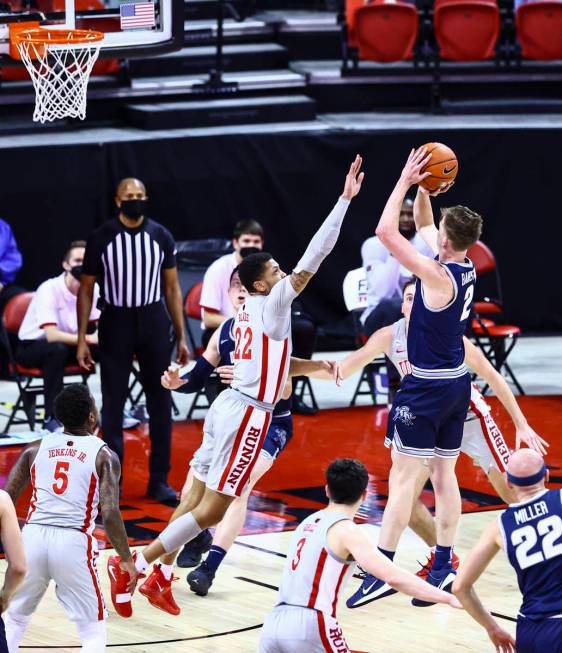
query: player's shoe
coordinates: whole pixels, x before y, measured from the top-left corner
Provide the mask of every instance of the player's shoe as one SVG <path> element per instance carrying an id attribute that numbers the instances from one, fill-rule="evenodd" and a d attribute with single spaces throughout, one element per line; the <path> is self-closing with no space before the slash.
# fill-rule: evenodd
<path id="1" fill-rule="evenodd" d="M 205 529 L 195 538 L 186 544 L 178 556 L 176 563 L 179 567 L 186 568 L 193 567 L 197 567 L 201 562 L 203 554 L 209 550 L 212 544 L 213 537 L 209 530 Z"/>
<path id="2" fill-rule="evenodd" d="M 450 564 L 439 570 L 435 570 L 432 568 L 427 576 L 426 581 L 433 586 L 447 592 L 450 592 L 453 583 L 456 576 L 456 572 L 453 568 L 452 564 Z M 414 598 L 412 601 L 412 605 L 418 607 L 428 607 L 434 605 L 435 603 Z"/>
<path id="3" fill-rule="evenodd" d="M 432 550 L 429 555 L 425 564 L 418 562 L 421 566 L 420 570 L 415 574 L 419 577 L 425 581 L 433 565 L 435 558 L 435 554 Z M 452 566 L 455 571 L 458 569 L 460 560 L 458 556 L 453 552 L 451 562 Z"/>
<path id="4" fill-rule="evenodd" d="M 187 581 L 191 590 L 192 591 L 199 596 L 206 596 L 211 586 L 215 576 L 215 573 L 210 570 L 205 562 L 202 562 L 198 567 L 187 575 Z"/>
<path id="5" fill-rule="evenodd" d="M 175 616 L 179 615 L 181 611 L 173 596 L 171 588 L 172 582 L 178 578 L 173 576 L 167 581 L 159 565 L 154 565 L 152 572 L 143 584 L 139 587 L 139 592 L 148 599 L 151 605 L 168 613 Z"/>
<path id="6" fill-rule="evenodd" d="M 110 580 L 111 594 L 111 600 L 116 611 L 121 617 L 128 618 L 132 616 L 132 609 L 131 594 L 127 589 L 130 581 L 130 577 L 129 573 L 123 571 L 120 566 L 121 557 L 117 555 L 109 556 L 107 565 L 107 569 Z"/>
<path id="7" fill-rule="evenodd" d="M 365 605 L 373 601 L 387 597 L 398 592 L 386 583 L 367 573 L 364 578 L 360 587 L 346 602 L 347 607 L 351 609 Z"/>

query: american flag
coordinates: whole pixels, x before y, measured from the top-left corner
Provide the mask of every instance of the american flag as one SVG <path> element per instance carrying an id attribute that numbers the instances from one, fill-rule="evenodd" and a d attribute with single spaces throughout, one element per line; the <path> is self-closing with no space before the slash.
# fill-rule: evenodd
<path id="1" fill-rule="evenodd" d="M 143 2 L 141 3 L 126 3 L 120 5 L 120 21 L 121 29 L 149 28 L 155 26 L 155 8 L 153 2 Z"/>

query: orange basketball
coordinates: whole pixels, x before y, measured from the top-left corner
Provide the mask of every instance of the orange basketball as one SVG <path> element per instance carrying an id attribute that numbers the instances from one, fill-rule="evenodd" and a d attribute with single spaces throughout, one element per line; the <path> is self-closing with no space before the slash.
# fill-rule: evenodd
<path id="1" fill-rule="evenodd" d="M 458 162 L 455 154 L 452 149 L 441 143 L 431 142 L 424 145 L 431 157 L 429 161 L 422 170 L 422 173 L 430 172 L 431 176 L 426 177 L 420 184 L 424 188 L 431 192 L 438 190 L 442 184 L 451 182 L 456 178 L 458 171 Z"/>

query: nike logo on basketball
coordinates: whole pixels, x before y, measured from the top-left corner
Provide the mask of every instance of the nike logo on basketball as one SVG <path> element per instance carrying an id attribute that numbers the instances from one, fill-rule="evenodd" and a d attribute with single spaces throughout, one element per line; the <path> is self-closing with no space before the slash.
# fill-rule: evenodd
<path id="1" fill-rule="evenodd" d="M 455 170 L 456 169 L 456 165 L 454 165 L 450 168 L 449 169 L 446 165 L 443 169 L 443 173 L 445 174 L 448 174 Z"/>

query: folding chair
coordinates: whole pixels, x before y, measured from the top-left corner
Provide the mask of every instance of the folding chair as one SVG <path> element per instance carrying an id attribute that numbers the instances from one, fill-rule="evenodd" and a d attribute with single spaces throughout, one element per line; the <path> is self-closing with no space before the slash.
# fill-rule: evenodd
<path id="1" fill-rule="evenodd" d="M 37 397 L 44 396 L 44 388 L 43 373 L 40 368 L 30 368 L 20 365 L 16 360 L 9 334 L 16 336 L 34 295 L 31 291 L 14 296 L 6 305 L 2 318 L 2 325 L 1 336 L 9 356 L 9 369 L 18 389 L 18 398 L 11 411 L 4 432 L 9 432 L 12 425 L 27 424 L 34 431 L 38 410 L 44 407 L 44 402 L 38 405 Z M 65 366 L 64 377 L 80 377 L 86 386 L 88 378 L 96 370 L 85 371 L 77 364 Z M 16 416 L 21 412 L 25 414 L 25 418 Z"/>

